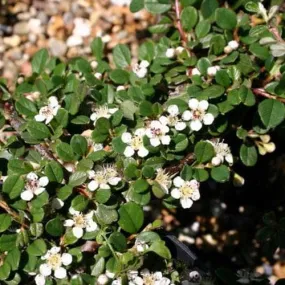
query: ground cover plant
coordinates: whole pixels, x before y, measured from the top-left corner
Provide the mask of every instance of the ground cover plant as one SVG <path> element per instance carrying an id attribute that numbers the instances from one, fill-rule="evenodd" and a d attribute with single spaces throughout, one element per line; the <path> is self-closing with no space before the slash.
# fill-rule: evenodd
<path id="1" fill-rule="evenodd" d="M 276 149 L 274 138 L 284 133 L 285 69 L 284 13 L 278 1 L 267 3 L 248 1 L 232 1 L 219 3 L 215 0 L 149 1 L 133 0 L 129 8 L 134 12 L 144 9 L 159 15 L 157 24 L 148 28 L 152 36 L 140 46 L 136 62 L 127 46 L 119 44 L 113 49 L 113 59 L 110 63 L 104 55 L 104 45 L 100 37 L 93 40 L 91 47 L 95 59 L 90 62 L 83 58 L 75 58 L 66 63 L 51 57 L 45 49 L 38 51 L 32 59 L 33 76 L 26 78 L 18 77 L 14 93 L 1 80 L 0 151 L 1 162 L 0 241 L 0 279 L 3 284 L 160 284 L 233 284 L 270 284 L 261 276 L 238 274 L 224 270 L 216 270 L 217 280 L 205 278 L 194 269 L 185 275 L 186 266 L 172 257 L 166 241 L 162 221 L 149 219 L 147 208 L 183 209 L 185 213 L 197 203 L 209 198 L 200 190 L 216 184 L 229 184 L 241 188 L 246 182 L 239 172 L 241 165 L 252 169 L 261 157 L 273 153 Z M 258 231 L 257 238 L 270 256 L 284 245 L 284 219 L 269 213 L 264 218 L 265 226 Z"/>

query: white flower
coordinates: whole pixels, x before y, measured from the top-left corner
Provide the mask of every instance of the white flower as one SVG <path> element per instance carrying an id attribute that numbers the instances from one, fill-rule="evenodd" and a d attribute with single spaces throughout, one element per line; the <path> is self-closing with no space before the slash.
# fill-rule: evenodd
<path id="1" fill-rule="evenodd" d="M 84 233 L 84 229 L 87 232 L 91 232 L 95 231 L 98 227 L 96 222 L 93 219 L 94 212 L 92 211 L 87 214 L 82 214 L 81 212 L 77 211 L 70 207 L 69 212 L 73 215 L 72 219 L 69 219 L 64 222 L 64 226 L 68 227 L 72 227 L 72 231 L 74 236 L 78 238 L 82 237 Z"/>
<path id="2" fill-rule="evenodd" d="M 167 173 L 166 173 L 164 169 L 157 169 L 157 174 L 155 180 L 161 187 L 166 194 L 170 193 L 169 192 L 169 188 L 171 187 L 172 183 L 172 181 L 170 175 Z"/>
<path id="3" fill-rule="evenodd" d="M 127 144 L 127 145 L 124 151 L 124 155 L 127 157 L 132 157 L 137 151 L 137 153 L 139 157 L 143 157 L 147 156 L 149 152 L 144 146 L 143 141 L 143 137 L 145 134 L 145 130 L 144 128 L 140 128 L 135 131 L 134 135 L 128 132 L 123 133 L 121 137 L 122 141 Z"/>
<path id="4" fill-rule="evenodd" d="M 60 252 L 60 248 L 58 247 L 52 247 L 45 255 L 40 258 L 46 262 L 42 264 L 41 264 L 39 268 L 39 270 L 40 274 L 39 274 L 35 277 L 35 281 L 37 285 L 40 285 L 45 284 L 45 280 L 44 282 L 45 277 L 50 276 L 54 271 L 54 277 L 58 279 L 64 279 L 67 275 L 66 269 L 62 266 L 67 266 L 71 264 L 72 262 L 72 255 L 68 253 L 65 253 L 61 254 Z"/>
<path id="5" fill-rule="evenodd" d="M 35 116 L 35 120 L 39 122 L 41 122 L 45 121 L 45 124 L 47 124 L 51 122 L 51 121 L 57 113 L 60 107 L 60 106 L 56 97 L 54 96 L 52 96 L 48 98 L 48 105 L 41 108 L 40 107 L 39 114 Z"/>
<path id="6" fill-rule="evenodd" d="M 171 192 L 171 196 L 175 199 L 180 199 L 180 202 L 183 208 L 189 208 L 192 206 L 193 202 L 194 201 L 198 200 L 200 198 L 199 187 L 199 182 L 193 179 L 194 180 L 189 181 L 185 181 L 179 176 L 175 178 L 174 177 L 173 183 L 175 187 L 176 188 L 173 188 Z"/>
<path id="7" fill-rule="evenodd" d="M 116 169 L 113 165 L 103 165 L 103 167 L 99 166 L 95 167 L 95 171 L 93 170 L 88 171 L 89 179 L 92 179 L 91 180 L 88 185 L 88 189 L 91 191 L 94 191 L 99 188 L 104 189 L 110 189 L 110 185 L 112 186 L 116 186 L 121 180 L 121 178 L 118 173 Z"/>
<path id="8" fill-rule="evenodd" d="M 122 91 L 126 90 L 125 86 L 121 85 L 122 86 L 118 86 L 116 90 L 117 91 Z"/>
<path id="9" fill-rule="evenodd" d="M 153 122 L 152 120 L 149 126 L 146 130 L 146 135 L 150 140 L 150 144 L 155 147 L 159 146 L 160 144 L 165 145 L 169 145 L 171 140 L 170 136 L 166 134 L 169 132 L 169 127 L 157 120 L 154 120 Z"/>
<path id="10" fill-rule="evenodd" d="M 208 76 L 212 77 L 216 75 L 217 71 L 221 69 L 220 68 L 219 66 L 211 66 L 213 67 L 209 67 L 208 66 L 207 71 Z"/>
<path id="11" fill-rule="evenodd" d="M 198 68 L 194 68 L 192 69 L 192 73 L 193 77 L 195 75 L 201 75 L 200 70 L 199 72 Z"/>
<path id="12" fill-rule="evenodd" d="M 96 72 L 95 75 L 94 75 L 96 79 L 101 80 L 102 78 L 102 74 L 98 72 Z"/>
<path id="13" fill-rule="evenodd" d="M 169 58 L 174 58 L 176 54 L 176 50 L 173 48 L 168 48 L 166 52 L 166 57 Z"/>
<path id="14" fill-rule="evenodd" d="M 175 49 L 176 55 L 178 55 L 182 53 L 185 49 L 184 47 L 180 46 Z"/>
<path id="15" fill-rule="evenodd" d="M 189 277 L 191 282 L 200 283 L 202 278 L 201 277 L 201 276 L 198 271 L 192 271 L 189 273 Z"/>
<path id="16" fill-rule="evenodd" d="M 97 283 L 99 285 L 103 285 L 107 284 L 109 280 L 107 276 L 105 274 L 101 274 L 98 276 Z"/>
<path id="17" fill-rule="evenodd" d="M 95 108 L 94 112 L 91 114 L 90 118 L 93 122 L 94 120 L 94 126 L 96 122 L 99 118 L 105 118 L 109 119 L 113 113 L 114 114 L 118 109 L 119 108 L 109 108 L 106 106 L 99 106 L 98 108 Z"/>
<path id="18" fill-rule="evenodd" d="M 180 131 L 185 129 L 186 127 L 186 123 L 182 121 L 179 117 L 179 110 L 178 106 L 174 105 L 170 105 L 167 109 L 167 112 L 170 114 L 167 116 L 161 116 L 159 119 L 160 122 L 166 125 L 173 127 L 175 127 L 176 130 Z"/>
<path id="19" fill-rule="evenodd" d="M 203 124 L 206 125 L 211 125 L 214 120 L 214 116 L 210 113 L 205 112 L 208 110 L 209 104 L 206 100 L 203 100 L 199 102 L 197 99 L 194 98 L 189 100 L 189 108 L 192 110 L 186 110 L 182 115 L 182 119 L 185 121 L 190 121 L 190 126 L 191 130 L 195 131 L 199 131 L 202 128 Z"/>
<path id="20" fill-rule="evenodd" d="M 214 166 L 218 166 L 224 162 L 225 161 L 227 161 L 230 165 L 233 164 L 233 156 L 229 147 L 228 144 L 221 142 L 219 142 L 219 140 L 215 142 L 211 141 L 207 141 L 213 145 L 215 152 L 215 157 L 213 157 L 211 162 Z"/>
<path id="21" fill-rule="evenodd" d="M 133 69 L 133 72 L 138 76 L 136 77 L 143 78 L 147 75 L 148 70 L 147 69 L 149 65 L 149 62 L 145 60 L 142 60 L 140 64 L 136 64 Z"/>
<path id="22" fill-rule="evenodd" d="M 141 276 L 138 275 L 136 271 L 132 272 L 132 274 L 128 274 L 129 280 L 130 280 L 129 285 L 170 285 L 171 283 L 170 279 L 163 277 L 162 273 L 160 272 L 156 272 L 152 273 L 147 269 L 143 269 L 140 273 Z"/>
<path id="23" fill-rule="evenodd" d="M 48 176 L 47 178 L 46 176 L 39 178 L 34 172 L 30 172 L 26 177 L 26 182 L 24 191 L 21 194 L 21 198 L 26 201 L 28 201 L 32 200 L 35 195 L 37 196 L 44 192 L 45 190 L 45 186 L 47 186 L 49 182 Z"/>
<path id="24" fill-rule="evenodd" d="M 233 40 L 229 42 L 228 41 L 228 46 L 232 48 L 232 50 L 234 50 L 238 49 L 239 45 L 239 43 L 237 41 Z"/>
<path id="25" fill-rule="evenodd" d="M 98 67 L 98 62 L 94 60 L 91 62 L 91 66 L 94 70 L 95 69 Z"/>
<path id="26" fill-rule="evenodd" d="M 142 252 L 146 251 L 149 247 L 147 243 L 144 241 L 137 239 L 136 238 L 135 244 L 134 246 L 137 252 Z"/>

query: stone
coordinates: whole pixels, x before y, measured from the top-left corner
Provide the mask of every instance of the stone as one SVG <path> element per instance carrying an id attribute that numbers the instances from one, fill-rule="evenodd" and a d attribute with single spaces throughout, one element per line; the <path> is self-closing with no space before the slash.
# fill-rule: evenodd
<path id="1" fill-rule="evenodd" d="M 4 37 L 3 41 L 5 45 L 9 46 L 10 47 L 16 47 L 20 44 L 21 40 L 20 36 L 16 35 L 15 35 L 8 37 Z"/>
<path id="2" fill-rule="evenodd" d="M 82 37 L 74 35 L 70 35 L 72 36 L 68 37 L 67 42 L 67 46 L 69 47 L 73 47 L 78 46 L 83 44 L 83 40 Z"/>
<path id="3" fill-rule="evenodd" d="M 29 31 L 30 32 L 34 34 L 39 34 L 43 33 L 43 27 L 41 25 L 41 21 L 39 19 L 35 18 L 31 18 L 28 23 L 28 27 Z"/>
<path id="4" fill-rule="evenodd" d="M 15 24 L 13 30 L 14 34 L 23 35 L 24 35 L 28 34 L 29 30 L 28 22 L 22 21 L 20 22 Z"/>
<path id="5" fill-rule="evenodd" d="M 50 49 L 51 54 L 54 56 L 59 57 L 63 56 L 66 52 L 67 51 L 67 47 L 64 41 L 59 40 L 55 38 L 50 38 L 49 41 L 48 45 Z"/>
<path id="6" fill-rule="evenodd" d="M 86 37 L 90 36 L 91 32 L 91 28 L 90 21 L 86 19 L 82 18 L 75 18 L 74 20 L 74 24 L 75 26 L 73 31 L 73 35 L 82 37 Z"/>

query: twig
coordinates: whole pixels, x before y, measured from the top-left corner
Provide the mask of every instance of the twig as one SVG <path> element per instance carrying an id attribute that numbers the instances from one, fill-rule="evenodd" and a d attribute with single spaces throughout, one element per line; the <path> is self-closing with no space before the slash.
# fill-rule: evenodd
<path id="1" fill-rule="evenodd" d="M 177 165 L 166 167 L 165 171 L 169 174 L 171 175 L 176 173 L 180 171 L 184 166 L 184 165 L 192 163 L 194 161 L 195 157 L 194 153 L 188 153 L 182 160 L 181 159 Z"/>
<path id="2" fill-rule="evenodd" d="M 280 102 L 285 103 L 285 98 L 278 97 L 270 94 L 265 91 L 264 89 L 260 88 L 253 88 L 252 90 L 255 95 L 260 96 L 271 99 L 274 99 L 280 101 Z"/>
<path id="3" fill-rule="evenodd" d="M 182 27 L 180 13 L 181 12 L 180 7 L 179 0 L 175 0 L 175 8 L 177 24 L 178 31 L 179 31 L 181 38 L 185 45 L 186 47 L 187 39 L 187 38 L 184 31 Z"/>
<path id="4" fill-rule="evenodd" d="M 13 219 L 16 222 L 20 224 L 21 224 L 22 227 L 29 228 L 29 226 L 21 221 L 21 219 L 19 215 L 11 209 L 5 201 L 1 200 L 0 203 L 0 208 L 1 208 L 7 212 Z"/>

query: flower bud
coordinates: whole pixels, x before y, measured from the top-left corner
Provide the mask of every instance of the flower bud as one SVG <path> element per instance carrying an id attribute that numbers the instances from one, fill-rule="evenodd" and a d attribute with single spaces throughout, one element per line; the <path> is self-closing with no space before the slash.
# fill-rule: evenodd
<path id="1" fill-rule="evenodd" d="M 169 58 L 174 58 L 175 56 L 175 49 L 171 48 L 168 48 L 166 52 L 166 57 Z"/>
<path id="2" fill-rule="evenodd" d="M 181 54 L 185 49 L 184 47 L 180 46 L 178 47 L 177 47 L 175 51 L 177 55 Z"/>
<path id="3" fill-rule="evenodd" d="M 122 91 L 127 89 L 125 87 L 121 85 L 122 86 L 118 86 L 116 90 L 117 91 Z"/>
<path id="4" fill-rule="evenodd" d="M 230 46 L 226 46 L 224 49 L 224 53 L 227 54 L 231 53 L 233 50 Z"/>
<path id="5" fill-rule="evenodd" d="M 95 72 L 95 78 L 97 78 L 99 80 L 103 79 L 102 78 L 102 74 L 97 72 L 96 74 Z"/>
<path id="6" fill-rule="evenodd" d="M 233 181 L 233 185 L 236 187 L 242 187 L 244 185 L 245 181 L 245 179 L 243 177 L 236 173 L 234 173 Z"/>
<path id="7" fill-rule="evenodd" d="M 22 77 L 20 77 L 17 79 L 17 83 L 20 84 L 24 82 L 24 77 L 20 76 Z"/>
<path id="8" fill-rule="evenodd" d="M 264 147 L 264 145 L 259 144 L 257 145 L 258 149 L 260 155 L 264 155 L 268 152 L 267 151 Z"/>
<path id="9" fill-rule="evenodd" d="M 91 66 L 94 70 L 95 69 L 98 67 L 98 62 L 94 60 L 94 61 L 91 62 Z"/>
<path id="10" fill-rule="evenodd" d="M 200 71 L 196 68 L 193 68 L 192 70 L 192 74 L 193 76 L 196 75 L 201 75 Z"/>
<path id="11" fill-rule="evenodd" d="M 221 69 L 220 68 L 219 66 L 211 66 L 213 67 L 208 67 L 207 72 L 208 76 L 212 77 L 216 75 L 217 71 Z"/>
<path id="12" fill-rule="evenodd" d="M 109 280 L 107 276 L 104 274 L 102 274 L 98 276 L 97 283 L 99 285 L 103 285 L 107 284 Z"/>
<path id="13" fill-rule="evenodd" d="M 239 47 L 239 43 L 237 41 L 233 40 L 233 41 L 228 42 L 228 46 L 233 50 L 235 50 Z"/>
<path id="14" fill-rule="evenodd" d="M 263 145 L 263 146 L 265 150 L 269 153 L 271 153 L 275 151 L 276 147 L 274 143 L 272 142 L 268 143 Z"/>

